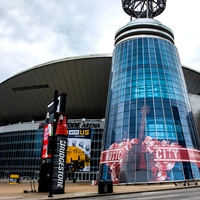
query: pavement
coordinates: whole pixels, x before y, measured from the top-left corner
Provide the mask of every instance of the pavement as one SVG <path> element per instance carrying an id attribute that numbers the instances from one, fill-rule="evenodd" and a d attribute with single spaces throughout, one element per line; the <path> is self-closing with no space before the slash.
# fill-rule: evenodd
<path id="1" fill-rule="evenodd" d="M 177 186 L 175 184 L 171 183 L 156 184 L 140 185 L 114 185 L 113 188 L 113 193 L 98 194 L 98 185 L 93 185 L 92 182 L 75 182 L 77 183 L 70 182 L 66 182 L 65 187 L 65 194 L 54 194 L 53 197 L 48 197 L 48 193 L 25 193 L 22 191 L 26 190 L 30 190 L 30 182 L 26 181 L 25 182 L 21 182 L 18 184 L 10 184 L 6 181 L 1 181 L 1 178 L 0 181 L 0 200 L 13 200 L 18 199 L 34 200 L 41 199 L 45 200 L 50 199 L 61 199 L 59 200 L 66 199 L 76 199 L 82 197 L 90 197 L 104 195 L 112 195 L 123 194 L 134 193 L 145 192 L 156 191 L 174 189 L 178 189 L 192 187 L 200 187 L 200 181 L 195 184 L 195 182 L 191 182 L 185 186 L 184 187 L 183 183 L 178 183 Z M 36 191 L 38 186 L 36 183 Z"/>

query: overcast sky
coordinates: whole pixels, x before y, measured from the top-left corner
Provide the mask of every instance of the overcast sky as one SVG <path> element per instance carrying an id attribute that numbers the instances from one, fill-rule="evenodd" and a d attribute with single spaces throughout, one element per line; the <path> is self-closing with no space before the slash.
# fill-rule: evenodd
<path id="1" fill-rule="evenodd" d="M 129 22 L 130 18 L 123 10 L 121 6 L 121 0 L 0 0 L 0 63 L 1 67 L 0 76 L 0 82 L 22 71 L 34 66 L 53 60 L 75 56 L 100 53 L 112 53 L 114 46 L 114 35 L 117 30 Z M 200 72 L 200 38 L 199 15 L 200 1 L 198 0 L 167 0 L 167 6 L 164 12 L 159 16 L 155 18 L 174 31 L 175 39 L 175 44 L 178 48 L 182 63 L 187 66 Z"/>

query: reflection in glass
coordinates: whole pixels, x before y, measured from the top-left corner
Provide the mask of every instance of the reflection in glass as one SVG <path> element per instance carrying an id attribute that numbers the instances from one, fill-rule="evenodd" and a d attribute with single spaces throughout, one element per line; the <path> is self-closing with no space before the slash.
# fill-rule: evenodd
<path id="1" fill-rule="evenodd" d="M 195 154 L 200 155 L 198 142 L 196 136 L 197 135 L 192 116 L 181 66 L 176 47 L 169 41 L 159 38 L 144 37 L 142 38 L 132 38 L 117 44 L 114 50 L 111 83 L 111 87 L 109 91 L 108 97 L 106 116 L 106 123 L 104 147 L 101 157 L 101 175 L 104 180 L 112 179 L 115 184 L 122 183 L 131 183 L 154 182 L 173 181 L 190 179 L 199 178 L 199 169 L 198 158 L 195 157 L 193 149 L 195 148 Z"/>

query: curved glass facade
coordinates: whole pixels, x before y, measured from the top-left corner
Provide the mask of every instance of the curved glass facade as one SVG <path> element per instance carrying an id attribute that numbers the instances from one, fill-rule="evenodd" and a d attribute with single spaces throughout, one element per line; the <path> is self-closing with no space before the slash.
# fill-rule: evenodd
<path id="1" fill-rule="evenodd" d="M 160 37 L 146 36 L 138 37 L 134 36 L 117 44 L 113 53 L 112 72 L 107 104 L 105 137 L 103 151 L 101 155 L 101 178 L 107 180 L 111 179 L 115 183 L 131 183 L 171 181 L 191 179 L 196 179 L 200 178 L 198 165 L 199 149 L 199 142 L 196 137 L 197 135 L 192 114 L 186 87 L 185 82 L 177 49 L 172 42 Z"/>
<path id="2" fill-rule="evenodd" d="M 28 123 L 17 124 L 6 126 L 0 130 L 0 178 L 9 178 L 9 174 L 19 174 L 21 179 L 37 179 L 39 175 L 41 169 L 42 143 L 44 135 L 44 129 L 37 129 L 41 124 L 37 122 L 33 123 Z M 68 180 L 75 178 L 79 180 L 96 180 L 98 175 L 99 166 L 101 150 L 102 139 L 104 130 L 104 121 L 97 119 L 93 120 L 89 120 L 84 123 L 80 122 L 77 120 L 70 120 L 68 130 L 75 133 L 70 139 L 76 138 L 78 148 L 66 159 L 66 165 L 68 160 L 72 158 L 74 159 L 70 165 L 77 169 L 75 170 L 69 170 L 67 167 L 66 178 Z M 90 166 L 89 170 L 79 170 L 78 168 L 82 164 L 80 155 L 76 155 L 80 152 L 80 149 L 85 149 L 89 144 L 89 153 L 87 154 L 90 158 Z M 80 142 L 84 142 L 85 147 L 84 148 L 80 146 Z M 89 139 L 84 137 L 85 133 L 88 137 L 88 132 L 90 136 Z M 77 132 L 82 134 L 80 137 L 76 135 Z M 44 169 L 47 170 L 48 166 Z M 71 145 L 68 143 L 69 147 Z M 86 162 L 84 160 L 84 165 Z"/>
<path id="3" fill-rule="evenodd" d="M 14 131 L 10 132 L 2 133 L 0 135 L 0 161 L 1 159 L 0 166 L 0 176 L 3 178 L 8 178 L 10 174 L 15 173 L 20 175 L 20 177 L 29 178 L 33 179 L 34 178 L 38 178 L 38 174 L 40 169 L 41 157 L 41 143 L 43 134 L 43 130 L 39 129 L 37 130 Z"/>

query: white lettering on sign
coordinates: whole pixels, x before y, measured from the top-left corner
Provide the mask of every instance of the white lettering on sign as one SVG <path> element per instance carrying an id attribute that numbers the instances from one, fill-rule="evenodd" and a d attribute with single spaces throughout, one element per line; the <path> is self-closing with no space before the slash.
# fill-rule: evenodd
<path id="1" fill-rule="evenodd" d="M 100 123 L 68 123 L 67 125 L 68 129 L 70 129 L 75 128 L 73 129 L 79 128 L 77 129 L 82 128 L 88 128 L 99 129 L 100 127 Z"/>
<path id="2" fill-rule="evenodd" d="M 177 159 L 178 157 L 178 149 L 156 149 L 156 159 Z"/>
<path id="3" fill-rule="evenodd" d="M 79 135 L 79 130 L 68 130 L 70 136 L 71 135 Z"/>
<path id="4" fill-rule="evenodd" d="M 59 147 L 59 153 L 58 168 L 58 178 L 57 187 L 62 189 L 63 187 L 64 175 L 65 159 L 66 145 L 66 141 L 64 140 L 60 140 Z"/>
<path id="5" fill-rule="evenodd" d="M 113 151 L 108 151 L 108 154 L 107 152 L 105 160 L 108 161 L 116 161 L 120 160 L 123 154 L 123 150 L 115 150 Z"/>

